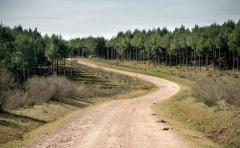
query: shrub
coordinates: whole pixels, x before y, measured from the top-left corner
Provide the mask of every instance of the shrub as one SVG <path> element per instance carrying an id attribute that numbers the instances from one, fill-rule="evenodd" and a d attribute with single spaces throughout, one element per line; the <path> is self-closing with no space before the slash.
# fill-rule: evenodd
<path id="1" fill-rule="evenodd" d="M 53 88 L 52 84 L 49 83 L 47 79 L 40 77 L 34 77 L 29 79 L 26 85 L 26 97 L 29 99 L 35 100 L 33 101 L 37 104 L 38 104 L 49 101 L 53 96 L 55 92 L 55 88 Z"/>
<path id="2" fill-rule="evenodd" d="M 240 83 L 239 79 L 234 79 L 232 80 L 228 79 L 227 81 L 223 79 L 215 78 L 199 78 L 193 86 L 193 96 L 198 100 L 203 102 L 209 106 L 213 106 L 217 104 L 219 101 L 224 100 L 228 103 L 229 103 L 236 106 L 240 106 L 240 100 L 239 102 L 240 94 Z"/>
<path id="3" fill-rule="evenodd" d="M 8 95 L 12 93 L 10 91 L 14 86 L 14 80 L 11 73 L 9 72 L 5 69 L 0 69 L 0 108 L 2 108 L 3 107 L 7 97 L 10 96 Z"/>
<path id="4" fill-rule="evenodd" d="M 74 83 L 64 77 L 52 76 L 46 78 L 42 77 L 34 77 L 30 79 L 29 80 L 26 85 L 26 95 L 28 99 L 31 99 L 35 102 L 33 103 L 39 104 L 45 102 L 47 102 L 52 99 L 56 100 L 60 100 L 61 98 L 68 97 L 74 97 L 76 94 L 75 90 L 76 91 L 78 86 Z"/>
<path id="5" fill-rule="evenodd" d="M 0 91 L 8 90 L 9 89 L 13 87 L 14 87 L 14 80 L 11 73 L 9 72 L 5 69 L 0 69 Z"/>
<path id="6" fill-rule="evenodd" d="M 92 83 L 95 85 L 89 85 L 86 83 L 80 83 L 82 82 L 75 83 L 71 81 L 64 77 L 56 76 L 55 75 L 47 77 L 35 77 L 37 76 L 31 78 L 25 83 L 24 88 L 25 92 L 24 93 L 17 89 L 17 87 L 12 87 L 14 83 L 9 74 L 5 72 L 2 80 L 0 84 L 2 84 L 7 88 L 14 88 L 7 91 L 3 91 L 8 94 L 13 94 L 11 95 L 5 95 L 7 100 L 5 107 L 13 109 L 22 106 L 32 106 L 36 104 L 39 104 L 53 100 L 65 102 L 68 99 L 76 100 L 80 99 L 81 100 L 85 99 L 89 101 L 89 98 L 96 97 L 101 97 L 114 95 L 119 93 L 130 89 L 134 89 L 134 86 L 140 86 L 137 80 L 125 75 L 120 74 L 111 72 L 107 72 L 100 68 L 94 69 L 86 66 L 80 65 L 75 65 L 80 69 L 84 69 L 82 70 L 91 73 L 95 73 L 95 76 L 99 77 L 105 80 L 116 80 L 116 84 L 109 84 L 104 85 L 101 83 Z M 4 79 L 5 77 L 9 77 L 8 79 Z M 6 84 L 11 84 L 9 86 Z"/>
<path id="7" fill-rule="evenodd" d="M 26 101 L 26 97 L 25 95 L 20 92 L 22 91 L 17 90 L 13 90 L 8 93 L 12 95 L 8 95 L 6 98 L 2 107 L 4 110 L 8 110 L 15 109 L 15 108 L 24 106 L 24 105 Z"/>
<path id="8" fill-rule="evenodd" d="M 54 87 L 54 93 L 52 99 L 58 100 L 59 99 L 67 97 L 71 98 L 76 96 L 77 94 L 80 95 L 76 92 L 79 86 L 73 82 L 69 80 L 64 77 L 62 77 L 52 76 L 47 79 L 48 83 L 50 84 L 53 89 Z"/>
<path id="9" fill-rule="evenodd" d="M 10 94 L 12 95 L 5 95 L 7 96 L 3 104 L 4 109 L 8 110 L 9 109 L 14 109 L 18 107 L 28 106 L 32 106 L 36 104 L 40 104 L 52 100 L 61 101 L 65 102 L 67 98 L 71 98 L 75 99 L 80 98 L 85 99 L 93 97 L 102 97 L 107 95 L 111 95 L 115 94 L 119 92 L 119 88 L 106 89 L 98 85 L 88 86 L 85 84 L 78 84 L 73 82 L 69 80 L 64 77 L 55 76 L 51 76 L 46 78 L 44 77 L 34 77 L 29 79 L 25 85 L 25 93 L 21 93 L 21 91 L 16 89 L 14 90 L 5 91 L 5 93 Z"/>
<path id="10" fill-rule="evenodd" d="M 228 103 L 238 105 L 236 106 L 240 106 L 240 80 L 237 79 L 237 80 L 233 82 L 231 86 L 229 86 L 229 91 L 228 89 L 229 93 L 229 96 L 226 100 Z"/>

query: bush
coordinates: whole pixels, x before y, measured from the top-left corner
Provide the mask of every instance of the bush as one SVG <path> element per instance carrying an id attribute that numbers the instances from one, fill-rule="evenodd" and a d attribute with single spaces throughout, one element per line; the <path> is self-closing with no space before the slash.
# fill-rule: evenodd
<path id="1" fill-rule="evenodd" d="M 64 77 L 55 76 L 51 76 L 46 78 L 44 77 L 34 77 L 29 79 L 25 85 L 25 93 L 23 93 L 19 90 L 15 88 L 16 89 L 9 90 L 11 89 L 8 89 L 3 92 L 9 95 L 3 95 L 7 97 L 5 97 L 2 107 L 7 110 L 12 109 L 19 107 L 27 106 L 27 107 L 47 102 L 51 100 L 60 101 L 66 102 L 64 101 L 69 98 L 76 99 L 80 98 L 81 99 L 85 99 L 93 97 L 101 97 L 115 94 L 119 92 L 119 88 L 107 89 L 107 90 L 98 85 L 88 86 L 85 84 L 78 84 L 71 81 Z M 1 83 L 4 84 L 6 83 Z"/>
<path id="2" fill-rule="evenodd" d="M 10 91 L 14 86 L 14 80 L 11 73 L 9 72 L 5 69 L 0 69 L 0 108 L 2 108 L 3 107 L 7 97 L 10 96 L 8 95 L 12 93 Z"/>
<path id="3" fill-rule="evenodd" d="M 213 106 L 217 104 L 219 101 L 224 100 L 228 103 L 229 103 L 236 106 L 240 106 L 240 99 L 239 101 L 240 95 L 240 83 L 239 79 L 234 79 L 232 80 L 228 79 L 227 81 L 223 79 L 215 78 L 200 78 L 202 79 L 197 79 L 195 84 L 193 86 L 193 96 L 198 100 L 203 102 L 209 106 Z"/>
<path id="4" fill-rule="evenodd" d="M 10 88 L 14 87 L 14 80 L 11 73 L 9 72 L 5 69 L 0 69 L 0 92 L 1 92 L 5 90 L 12 89 Z"/>
<path id="5" fill-rule="evenodd" d="M 228 90 L 229 92 L 229 96 L 231 97 L 228 97 L 226 101 L 231 104 L 236 104 L 234 105 L 240 106 L 240 81 L 238 78 L 236 81 L 234 81 L 232 85 L 230 85 Z"/>
<path id="6" fill-rule="evenodd" d="M 77 96 L 75 95 L 80 95 L 76 92 L 78 88 L 78 86 L 77 85 L 64 77 L 52 76 L 46 78 L 42 77 L 34 77 L 30 79 L 29 80 L 26 85 L 26 96 L 28 99 L 32 99 L 36 104 L 40 104 L 44 102 L 47 102 L 52 99 L 60 101 L 62 99 L 60 98 L 71 97 L 69 98 Z"/>
<path id="7" fill-rule="evenodd" d="M 40 104 L 52 100 L 61 101 L 66 98 L 85 97 L 89 97 L 94 94 L 92 89 L 87 88 L 85 85 L 80 85 L 80 86 L 69 80 L 64 77 L 52 76 L 46 78 L 42 77 L 36 77 L 30 78 L 27 82 L 25 86 L 25 93 L 22 92 L 16 88 L 11 89 L 7 89 L 14 84 L 12 80 L 9 75 L 10 74 L 4 73 L 5 74 L 7 79 L 4 79 L 3 74 L 1 74 L 1 78 L 0 83 L 3 87 L 1 87 L 1 108 L 5 110 L 15 109 L 16 108 L 26 106 L 32 106 L 36 104 Z"/>
<path id="8" fill-rule="evenodd" d="M 24 105 L 26 101 L 26 97 L 25 95 L 20 92 L 22 91 L 17 90 L 13 90 L 8 93 L 12 95 L 9 95 L 7 96 L 2 107 L 5 110 L 9 110 L 24 106 Z"/>
<path id="9" fill-rule="evenodd" d="M 76 92 L 78 87 L 78 85 L 69 80 L 68 81 L 65 77 L 61 77 L 53 76 L 47 79 L 48 83 L 50 84 L 53 89 L 54 87 L 54 93 L 52 99 L 58 100 L 59 99 L 66 97 L 74 97 L 76 96 Z"/>
<path id="10" fill-rule="evenodd" d="M 53 88 L 52 84 L 49 83 L 47 79 L 40 77 L 34 77 L 29 79 L 26 85 L 26 97 L 29 99 L 35 100 L 33 101 L 37 104 L 39 104 L 44 102 L 48 102 L 53 96 L 55 92 L 55 88 Z"/>
<path id="11" fill-rule="evenodd" d="M 11 79 L 10 74 L 5 72 L 1 81 L 0 79 L 0 83 L 7 88 L 14 88 L 7 91 L 3 91 L 7 94 L 13 94 L 11 95 L 4 95 L 7 96 L 3 98 L 7 99 L 5 106 L 5 108 L 13 109 L 22 106 L 32 106 L 36 104 L 41 104 L 48 101 L 52 100 L 64 102 L 68 99 L 69 100 L 85 100 L 89 101 L 89 98 L 98 97 L 102 97 L 114 95 L 130 89 L 135 89 L 135 85 L 136 86 L 140 87 L 138 81 L 128 76 L 116 73 L 111 72 L 107 72 L 100 68 L 97 69 L 89 68 L 83 65 L 75 65 L 79 69 L 83 69 L 84 73 L 86 71 L 89 73 L 94 73 L 96 77 L 105 80 L 104 85 L 101 83 L 94 83 L 90 85 L 87 83 L 80 83 L 82 82 L 75 83 L 71 81 L 64 77 L 56 76 L 55 75 L 47 77 L 35 77 L 37 76 L 31 78 L 25 83 L 24 92 L 19 90 L 16 86 L 13 86 L 13 79 Z M 115 80 L 116 83 L 110 84 L 111 81 L 108 82 L 109 78 L 111 80 Z M 8 79 L 3 79 L 6 77 Z"/>

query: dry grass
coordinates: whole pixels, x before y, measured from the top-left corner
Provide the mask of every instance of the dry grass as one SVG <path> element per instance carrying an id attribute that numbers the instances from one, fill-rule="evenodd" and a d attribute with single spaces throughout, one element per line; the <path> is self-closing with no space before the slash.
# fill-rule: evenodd
<path id="1" fill-rule="evenodd" d="M 36 104 L 40 104 L 46 102 L 48 102 L 53 96 L 55 92 L 55 89 L 53 85 L 50 85 L 49 80 L 41 77 L 34 77 L 29 79 L 26 85 L 26 92 L 27 98 L 30 98 L 34 100 Z"/>
<path id="2" fill-rule="evenodd" d="M 210 106 L 214 106 L 217 105 L 218 102 L 223 100 L 230 104 L 234 105 L 235 106 L 240 106 L 240 99 L 239 101 L 240 95 L 240 81 L 239 79 L 231 78 L 232 79 L 229 78 L 226 80 L 219 78 L 201 78 L 197 80 L 196 81 L 192 88 L 193 92 L 192 95 L 198 100 Z"/>
<path id="3" fill-rule="evenodd" d="M 14 109 L 20 107 L 31 107 L 37 104 L 41 104 L 53 100 L 63 102 L 74 105 L 81 106 L 79 101 L 88 101 L 95 97 L 106 97 L 115 95 L 133 90 L 144 89 L 151 89 L 152 86 L 142 81 L 120 74 L 111 72 L 107 72 L 99 68 L 97 69 L 90 68 L 86 66 L 77 64 L 75 63 L 74 67 L 77 72 L 81 69 L 80 74 L 84 74 L 83 80 L 81 79 L 83 75 L 76 75 L 75 83 L 64 77 L 59 76 L 39 77 L 32 77 L 25 83 L 24 87 L 24 91 L 20 90 L 14 85 L 13 80 L 10 74 L 6 71 L 1 71 L 1 77 L 0 84 L 3 86 L 1 90 L 1 99 L 0 103 L 4 110 L 9 110 Z M 81 81 L 79 84 L 79 80 Z M 83 83 L 86 81 L 87 83 Z"/>
<path id="4" fill-rule="evenodd" d="M 1 109 L 4 105 L 6 101 L 6 99 L 9 95 L 11 90 L 14 86 L 13 78 L 11 74 L 12 73 L 10 73 L 5 69 L 0 69 L 0 107 Z"/>
<path id="5" fill-rule="evenodd" d="M 124 86 L 124 88 L 129 87 L 127 86 L 134 84 L 132 83 L 140 82 L 139 80 L 133 79 L 133 78 L 126 75 L 121 74 L 108 71 L 106 71 L 100 68 L 92 68 L 85 65 L 81 65 L 76 62 L 78 61 L 74 61 L 74 67 L 76 67 L 80 70 L 82 70 L 87 73 L 92 74 L 96 77 L 96 78 L 100 78 L 103 82 L 104 87 L 120 87 Z M 94 78 L 91 79 L 94 80 L 95 80 Z M 97 81 L 99 80 L 97 79 L 96 80 Z M 86 78 L 88 79 L 87 76 Z"/>
<path id="6" fill-rule="evenodd" d="M 214 141 L 226 146 L 235 148 L 240 146 L 239 124 L 240 122 L 240 110 L 236 107 L 231 106 L 223 102 L 219 102 L 216 106 L 210 107 L 202 103 L 195 100 L 187 90 L 169 100 L 158 104 L 157 109 L 160 114 L 161 110 L 161 118 L 166 117 L 166 120 L 171 119 L 176 119 L 183 125 L 187 128 L 194 129 L 201 132 L 205 134 L 206 137 Z M 176 121 L 172 121 L 173 124 Z M 192 140 L 196 140 L 195 138 Z M 197 137 L 199 136 L 194 136 Z"/>
<path id="7" fill-rule="evenodd" d="M 9 72 L 5 69 L 0 69 L 0 91 L 2 91 L 10 89 L 13 87 L 14 87 L 14 81 L 11 73 Z"/>
<path id="8" fill-rule="evenodd" d="M 55 102 L 51 101 L 53 102 L 43 103 L 39 105 L 34 105 L 33 107 L 29 108 L 20 108 L 10 111 L 13 113 L 17 115 L 21 115 L 26 116 L 31 118 L 40 120 L 46 122 L 50 122 L 55 120 L 60 116 L 62 116 L 68 113 L 79 109 L 80 108 L 76 107 L 59 102 Z"/>
<path id="9" fill-rule="evenodd" d="M 22 107 L 24 104 L 25 103 L 27 102 L 26 99 L 25 95 L 22 94 L 20 90 L 14 89 L 16 90 L 12 90 L 8 92 L 8 96 L 5 99 L 5 101 L 2 108 L 4 109 L 2 110 L 10 110 L 15 108 Z"/>
<path id="10" fill-rule="evenodd" d="M 73 82 L 71 82 L 65 78 L 62 77 L 52 76 L 47 78 L 41 77 L 34 77 L 28 80 L 26 84 L 25 91 L 24 93 L 16 88 L 12 90 L 7 91 L 9 95 L 5 97 L 5 100 L 3 104 L 3 108 L 6 110 L 9 110 L 25 106 L 32 106 L 36 104 L 40 104 L 55 99 L 60 99 L 64 97 L 69 96 L 75 95 L 75 86 Z"/>
<path id="11" fill-rule="evenodd" d="M 30 139 L 29 137 L 23 138 L 23 135 L 28 135 L 29 131 L 47 122 L 59 122 L 59 118 L 65 115 L 79 109 L 79 107 L 83 107 L 115 99 L 119 99 L 127 98 L 140 95 L 150 91 L 153 86 L 149 84 L 127 76 L 110 72 L 106 72 L 101 69 L 94 69 L 84 66 L 74 65 L 74 67 L 81 75 L 76 75 L 77 80 L 70 80 L 64 77 L 57 76 L 41 77 L 32 77 L 25 83 L 22 91 L 16 86 L 10 74 L 6 71 L 1 71 L 0 76 L 1 91 L 0 95 L 4 97 L 4 101 L 1 101 L 3 106 L 3 110 L 10 114 L 4 115 L 0 114 L 0 147 L 9 141 L 9 144 L 6 144 L 7 147 L 19 147 L 17 143 L 21 143 L 23 139 Z M 80 114 L 77 110 L 76 114 Z M 15 139 L 15 143 L 11 141 Z M 37 130 L 41 128 L 37 128 Z M 84 83 L 89 82 L 91 83 Z M 53 124 L 46 124 L 49 125 Z"/>
<path id="12" fill-rule="evenodd" d="M 93 61 L 109 67 L 125 70 L 143 73 L 163 78 L 189 86 L 194 86 L 195 93 L 190 89 L 183 92 L 170 99 L 160 103 L 155 108 L 159 114 L 159 118 L 169 121 L 175 130 L 179 130 L 181 135 L 184 131 L 188 131 L 192 129 L 197 133 L 192 135 L 188 132 L 184 135 L 187 140 L 194 141 L 194 147 L 217 147 L 213 144 L 205 143 L 207 138 L 221 144 L 225 147 L 237 148 L 240 147 L 240 119 L 239 101 L 240 86 L 238 75 L 228 71 L 209 71 L 189 69 L 173 67 L 171 68 L 162 65 L 156 67 L 147 64 L 132 62 L 134 61 L 126 62 L 108 61 L 99 59 L 95 59 Z M 181 130 L 178 129 L 181 125 Z M 198 133 L 199 130 L 201 134 Z M 199 135 L 203 134 L 203 136 Z"/>
<path id="13" fill-rule="evenodd" d="M 34 105 L 33 107 L 29 108 L 20 108 L 10 111 L 14 114 L 8 115 L 9 114 L 0 113 L 0 143 L 0 147 L 4 147 L 1 144 L 4 144 L 9 141 L 18 139 L 20 141 L 24 140 L 23 139 L 23 135 L 27 134 L 30 131 L 42 125 L 46 122 L 46 123 L 55 121 L 59 118 L 72 113 L 80 108 L 69 105 L 63 103 L 55 102 L 51 101 L 53 102 L 45 103 L 44 103 L 40 105 Z M 10 147 L 14 147 L 15 146 L 8 146 Z M 17 146 L 15 147 L 20 147 L 21 146 Z"/>

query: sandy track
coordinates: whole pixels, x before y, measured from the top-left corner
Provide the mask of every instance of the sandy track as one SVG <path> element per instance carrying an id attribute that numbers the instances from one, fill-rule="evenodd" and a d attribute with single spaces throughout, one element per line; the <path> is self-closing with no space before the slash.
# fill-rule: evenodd
<path id="1" fill-rule="evenodd" d="M 139 78 L 157 85 L 158 89 L 152 93 L 129 100 L 116 100 L 104 103 L 95 107 L 89 111 L 82 114 L 68 123 L 48 134 L 43 135 L 30 145 L 29 147 L 39 148 L 46 147 L 65 147 L 88 148 L 161 148 L 183 148 L 188 146 L 176 137 L 171 130 L 167 131 L 162 130 L 166 125 L 159 123 L 153 113 L 152 107 L 153 103 L 166 99 L 176 94 L 180 89 L 178 85 L 170 81 L 155 77 L 131 72 L 127 72 L 99 66 L 81 61 L 77 61 L 82 64 L 97 68 L 101 68 L 108 71 L 112 71 L 120 73 Z"/>

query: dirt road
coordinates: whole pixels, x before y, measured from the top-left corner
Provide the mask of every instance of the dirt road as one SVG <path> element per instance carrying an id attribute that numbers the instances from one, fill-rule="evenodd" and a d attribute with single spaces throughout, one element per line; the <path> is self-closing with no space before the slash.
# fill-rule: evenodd
<path id="1" fill-rule="evenodd" d="M 58 147 L 95 148 L 167 148 L 184 148 L 188 145 L 176 137 L 171 130 L 161 130 L 168 125 L 157 122 L 157 119 L 151 107 L 156 102 L 167 99 L 177 93 L 180 89 L 178 85 L 172 82 L 159 78 L 151 76 L 122 71 L 104 67 L 100 68 L 110 71 L 117 72 L 138 78 L 155 84 L 158 88 L 157 90 L 147 95 L 127 100 L 116 100 L 104 103 L 82 114 L 78 118 L 74 119 L 53 132 L 42 136 L 36 141 L 29 146 L 36 148 L 49 147 Z M 79 61 L 80 64 L 84 64 L 93 67 L 101 67 L 92 64 L 81 61 Z"/>

